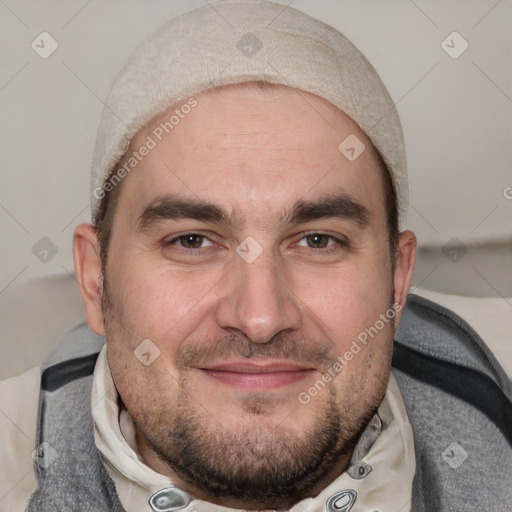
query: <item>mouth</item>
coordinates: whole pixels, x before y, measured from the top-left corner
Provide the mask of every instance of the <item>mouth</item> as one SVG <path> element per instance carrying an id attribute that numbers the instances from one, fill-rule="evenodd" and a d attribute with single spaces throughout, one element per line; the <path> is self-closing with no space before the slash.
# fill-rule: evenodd
<path id="1" fill-rule="evenodd" d="M 278 388 L 293 384 L 310 377 L 317 369 L 309 366 L 286 361 L 267 360 L 249 361 L 232 361 L 201 368 L 198 368 L 203 374 L 219 383 L 227 385 L 235 388 L 247 390 L 261 390 Z"/>

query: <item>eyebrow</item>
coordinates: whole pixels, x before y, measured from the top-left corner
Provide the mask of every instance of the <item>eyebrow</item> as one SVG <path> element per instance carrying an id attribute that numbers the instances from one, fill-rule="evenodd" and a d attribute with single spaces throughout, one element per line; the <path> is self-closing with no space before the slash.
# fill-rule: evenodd
<path id="1" fill-rule="evenodd" d="M 146 207 L 139 219 L 137 225 L 137 231 L 142 231 L 147 230 L 160 221 L 167 220 L 183 219 L 186 218 L 213 223 L 224 224 L 231 226 L 235 223 L 233 217 L 220 207 L 210 203 L 195 200 L 183 199 L 168 195 L 163 197 L 158 198 Z"/>
<path id="2" fill-rule="evenodd" d="M 230 214 L 220 206 L 211 203 L 190 199 L 182 199 L 171 195 L 167 195 L 156 199 L 145 208 L 137 223 L 137 231 L 143 231 L 148 230 L 160 221 L 182 219 L 192 219 L 217 224 L 223 224 L 229 227 L 242 223 L 242 219 Z M 345 193 L 336 195 L 327 196 L 312 200 L 299 200 L 281 217 L 279 225 L 298 224 L 321 219 L 334 218 L 350 221 L 362 228 L 368 225 L 372 217 L 368 208 L 355 200 L 351 195 Z"/>
<path id="3" fill-rule="evenodd" d="M 345 193 L 343 194 L 326 196 L 315 200 L 309 201 L 299 200 L 294 206 L 284 223 L 296 224 L 303 223 L 315 220 L 330 218 L 337 218 L 350 221 L 362 228 L 368 225 L 372 217 L 370 210 L 365 206 L 355 200 L 351 195 Z"/>

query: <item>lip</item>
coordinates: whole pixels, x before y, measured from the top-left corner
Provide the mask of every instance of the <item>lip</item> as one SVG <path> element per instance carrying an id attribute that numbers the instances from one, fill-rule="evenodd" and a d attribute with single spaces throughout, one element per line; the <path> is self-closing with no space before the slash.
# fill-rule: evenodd
<path id="1" fill-rule="evenodd" d="M 295 383 L 310 376 L 316 368 L 287 361 L 263 361 L 231 361 L 213 365 L 203 368 L 199 368 L 204 374 L 218 382 L 240 389 L 252 390 L 275 389 Z"/>

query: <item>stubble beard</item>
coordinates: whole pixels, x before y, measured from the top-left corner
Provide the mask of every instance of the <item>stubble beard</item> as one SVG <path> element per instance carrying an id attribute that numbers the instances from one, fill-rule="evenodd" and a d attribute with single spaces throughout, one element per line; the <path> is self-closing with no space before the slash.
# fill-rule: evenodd
<path id="1" fill-rule="evenodd" d="M 159 457 L 164 462 L 184 480 L 217 503 L 227 502 L 241 506 L 255 508 L 287 508 L 310 495 L 311 491 L 344 459 L 350 455 L 361 431 L 374 414 L 373 410 L 364 418 L 347 428 L 347 418 L 341 418 L 334 400 L 329 400 L 311 427 L 299 435 L 255 412 L 265 410 L 266 405 L 263 398 L 247 406 L 246 415 L 250 415 L 247 421 L 228 430 L 214 420 L 188 396 L 186 391 L 182 391 L 173 414 L 156 422 L 147 422 L 140 428 L 146 440 Z M 152 417 L 148 410 L 144 417 Z"/>

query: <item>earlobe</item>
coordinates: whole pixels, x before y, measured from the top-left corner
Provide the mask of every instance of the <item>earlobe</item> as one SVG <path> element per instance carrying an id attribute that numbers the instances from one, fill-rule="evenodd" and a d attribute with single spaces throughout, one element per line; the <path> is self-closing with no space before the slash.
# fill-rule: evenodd
<path id="1" fill-rule="evenodd" d="M 395 304 L 399 304 L 400 309 L 395 318 L 395 328 L 397 329 L 399 324 L 402 312 L 404 308 L 411 283 L 416 261 L 417 243 L 415 235 L 412 231 L 408 230 L 403 232 L 399 236 L 398 246 L 394 274 L 394 298 Z"/>
<path id="2" fill-rule="evenodd" d="M 88 323 L 91 329 L 98 334 L 104 335 L 104 329 L 102 307 L 102 268 L 100 254 L 100 249 L 95 228 L 90 224 L 81 224 L 75 229 L 73 242 L 75 271 L 77 280 L 79 284 L 82 297 L 85 306 Z"/>

